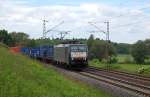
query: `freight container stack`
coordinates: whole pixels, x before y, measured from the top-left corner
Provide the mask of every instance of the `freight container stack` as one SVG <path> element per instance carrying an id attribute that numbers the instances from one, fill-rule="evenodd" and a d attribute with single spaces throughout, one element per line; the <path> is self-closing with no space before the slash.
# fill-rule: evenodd
<path id="1" fill-rule="evenodd" d="M 20 47 L 10 47 L 9 50 L 10 48 L 10 52 L 14 53 L 12 54 L 20 53 Z"/>
<path id="2" fill-rule="evenodd" d="M 39 56 L 39 58 L 43 58 L 47 60 L 52 60 L 53 58 L 53 46 L 41 46 L 39 47 L 40 51 L 38 58 Z"/>
<path id="3" fill-rule="evenodd" d="M 30 53 L 30 49 L 25 47 L 23 47 L 19 50 L 25 55 L 29 55 Z"/>

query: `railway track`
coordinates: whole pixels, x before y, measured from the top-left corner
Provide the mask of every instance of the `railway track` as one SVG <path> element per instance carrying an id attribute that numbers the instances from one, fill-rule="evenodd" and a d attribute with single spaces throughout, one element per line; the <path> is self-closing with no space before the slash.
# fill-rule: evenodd
<path id="1" fill-rule="evenodd" d="M 150 81 L 150 77 L 148 77 L 136 74 L 133 74 L 125 72 L 113 70 L 104 69 L 91 66 L 90 66 L 87 68 L 98 70 L 105 71 L 118 74 L 123 75 L 125 75 L 131 77 L 140 79 Z"/>
<path id="2" fill-rule="evenodd" d="M 80 74 L 94 79 L 105 82 L 109 84 L 111 84 L 118 87 L 123 88 L 127 90 L 135 92 L 140 95 L 142 95 L 146 97 L 150 97 L 150 79 L 149 77 L 145 77 L 132 74 L 120 72 L 115 71 L 111 71 L 104 69 L 97 68 L 93 67 L 88 67 L 88 68 L 84 70 L 81 72 L 80 73 Z"/>

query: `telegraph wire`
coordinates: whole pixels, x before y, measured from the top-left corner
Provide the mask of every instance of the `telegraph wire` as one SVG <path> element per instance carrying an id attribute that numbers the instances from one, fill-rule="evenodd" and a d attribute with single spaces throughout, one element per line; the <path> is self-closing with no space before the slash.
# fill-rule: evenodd
<path id="1" fill-rule="evenodd" d="M 107 20 L 110 20 L 118 18 L 125 16 L 127 16 L 125 15 L 131 13 L 132 12 L 128 12 L 125 14 L 121 14 L 117 16 L 108 18 L 104 20 L 96 22 L 92 22 L 95 23 L 102 23 Z M 144 9 L 150 8 L 150 5 L 147 6 L 136 10 L 146 10 Z M 131 15 L 133 16 L 137 16 L 139 14 L 134 14 L 136 15 Z"/>

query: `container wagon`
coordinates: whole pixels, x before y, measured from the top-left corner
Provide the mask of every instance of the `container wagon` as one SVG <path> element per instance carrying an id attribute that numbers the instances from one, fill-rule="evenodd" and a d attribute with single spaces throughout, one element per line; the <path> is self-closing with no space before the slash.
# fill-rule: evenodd
<path id="1" fill-rule="evenodd" d="M 30 52 L 29 56 L 32 58 L 37 58 L 39 50 L 39 48 L 37 47 L 33 47 L 35 48 L 30 48 Z"/>
<path id="2" fill-rule="evenodd" d="M 30 56 L 30 48 L 24 47 L 23 46 L 20 50 L 21 53 L 25 55 Z"/>
<path id="3" fill-rule="evenodd" d="M 39 52 L 37 58 L 41 60 L 50 61 L 52 61 L 53 57 L 53 46 L 49 46 L 45 45 L 46 46 L 40 46 L 39 48 Z"/>
<path id="4" fill-rule="evenodd" d="M 20 50 L 22 54 L 27 55 L 31 54 L 30 53 L 30 49 L 26 47 L 22 47 Z"/>

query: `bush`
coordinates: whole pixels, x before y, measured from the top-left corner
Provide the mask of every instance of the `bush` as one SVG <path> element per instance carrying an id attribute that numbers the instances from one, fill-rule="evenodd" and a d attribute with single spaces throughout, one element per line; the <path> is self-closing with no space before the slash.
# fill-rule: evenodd
<path id="1" fill-rule="evenodd" d="M 90 59 L 94 59 L 95 58 L 100 60 L 100 62 L 103 58 L 107 58 L 108 54 L 110 56 L 112 56 L 116 54 L 115 49 L 111 43 L 107 43 L 106 41 L 100 40 L 93 40 L 93 44 L 90 46 L 89 47 L 89 57 Z"/>
<path id="2" fill-rule="evenodd" d="M 132 61 L 131 57 L 125 57 L 124 62 L 125 63 L 133 63 L 133 59 Z"/>
<path id="3" fill-rule="evenodd" d="M 138 69 L 138 73 L 141 74 L 148 70 L 148 68 L 144 67 L 146 68 L 142 67 Z"/>
<path id="4" fill-rule="evenodd" d="M 115 56 L 113 56 L 108 59 L 104 59 L 103 57 L 102 62 L 102 63 L 106 63 L 110 64 L 117 63 L 118 60 L 117 59 Z"/>
<path id="5" fill-rule="evenodd" d="M 133 56 L 135 61 L 137 61 L 135 62 L 141 64 L 145 63 L 145 59 L 148 59 L 148 57 L 150 53 L 150 40 L 148 44 L 147 41 L 138 41 L 137 43 L 133 45 L 132 50 L 132 56 Z"/>
<path id="6" fill-rule="evenodd" d="M 108 64 L 104 66 L 104 68 L 109 69 L 119 70 L 121 67 L 119 65 L 115 64 Z"/>
<path id="7" fill-rule="evenodd" d="M 117 63 L 117 61 L 118 61 L 116 57 L 112 56 L 114 57 L 110 57 L 108 61 L 106 62 L 112 64 L 113 63 Z"/>
<path id="8" fill-rule="evenodd" d="M 92 61 L 95 63 L 100 63 L 99 59 L 93 59 Z"/>

